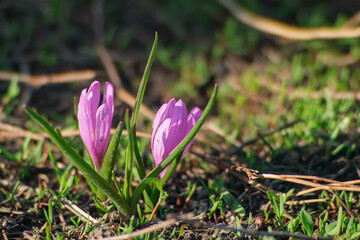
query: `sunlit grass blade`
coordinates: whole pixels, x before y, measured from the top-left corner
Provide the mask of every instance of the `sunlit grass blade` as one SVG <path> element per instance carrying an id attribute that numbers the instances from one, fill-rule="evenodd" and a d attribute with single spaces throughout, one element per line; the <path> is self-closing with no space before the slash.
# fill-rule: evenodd
<path id="1" fill-rule="evenodd" d="M 135 104 L 134 106 L 133 113 L 131 119 L 131 127 L 135 127 L 133 126 L 136 125 L 139 115 L 141 105 L 145 91 L 148 79 L 153 61 L 154 61 L 156 49 L 157 48 L 158 36 L 157 32 L 156 31 L 154 41 L 144 72 L 138 91 Z"/>
<path id="2" fill-rule="evenodd" d="M 188 134 L 170 154 L 156 167 L 150 172 L 137 187 L 134 192 L 130 202 L 131 206 L 131 209 L 133 209 L 139 198 L 141 194 L 144 190 L 148 184 L 145 180 L 149 178 L 154 178 L 158 176 L 179 154 L 181 152 L 183 152 L 186 147 L 195 136 L 202 126 L 207 118 L 215 102 L 219 86 L 215 85 L 212 95 L 202 115 L 199 120 L 194 126 L 193 128 Z"/>
<path id="3" fill-rule="evenodd" d="M 99 188 L 101 188 L 104 193 L 115 205 L 120 212 L 127 215 L 131 215 L 132 211 L 130 209 L 128 204 L 125 199 L 121 197 L 111 185 L 91 168 L 89 164 L 84 161 L 72 148 L 63 138 L 60 134 L 55 131 L 46 120 L 35 111 L 25 106 L 25 111 L 49 136 L 52 141 L 69 160 L 80 170 L 83 175 L 95 185 Z"/>
<path id="4" fill-rule="evenodd" d="M 137 142 L 136 133 L 136 123 L 135 125 L 131 131 L 131 137 L 130 139 L 135 159 L 135 165 L 139 175 L 140 179 L 143 179 L 146 175 L 146 171 L 145 173 L 144 167 L 142 163 L 141 157 L 138 146 Z"/>
<path id="5" fill-rule="evenodd" d="M 222 198 L 229 206 L 233 211 L 243 217 L 245 216 L 245 212 L 246 213 L 244 208 L 238 200 L 221 184 L 218 182 L 213 183 L 219 188 L 219 192 L 222 196 Z"/>
<path id="6" fill-rule="evenodd" d="M 6 150 L 5 148 L 0 145 L 0 156 L 3 156 L 11 160 L 17 161 L 20 162 L 20 159 Z"/>
<path id="7" fill-rule="evenodd" d="M 122 126 L 122 122 L 120 122 L 110 142 L 105 155 L 104 158 L 101 169 L 101 175 L 106 181 L 110 183 L 111 182 L 112 174 L 112 170 L 113 172 L 115 162 L 119 147 L 119 145 L 122 134 L 123 127 Z M 102 200 L 105 200 L 105 196 L 99 188 L 98 190 L 97 197 Z"/>
<path id="8" fill-rule="evenodd" d="M 163 187 L 169 180 L 173 174 L 177 167 L 182 157 L 182 153 L 181 151 L 170 166 L 169 168 L 163 177 L 160 182 Z"/>
<path id="9" fill-rule="evenodd" d="M 130 142 L 132 145 L 132 151 L 134 152 L 135 158 L 135 163 L 140 179 L 144 178 L 146 174 L 141 159 L 138 149 L 136 135 L 136 125 L 138 120 L 140 109 L 145 91 L 152 64 L 154 60 L 157 46 L 158 38 L 157 32 L 156 31 L 154 41 L 147 64 L 145 68 L 144 72 L 138 91 L 130 123 Z"/>
<path id="10" fill-rule="evenodd" d="M 127 148 L 125 166 L 125 177 L 124 181 L 123 194 L 125 197 L 125 199 L 129 200 L 130 198 L 130 190 L 132 178 L 132 161 L 133 153 L 132 148 L 133 144 L 131 142 L 131 134 L 129 118 L 129 110 L 127 109 L 125 113 L 125 123 L 129 138 L 129 142 Z"/>
<path id="11" fill-rule="evenodd" d="M 113 171 L 116 158 L 119 149 L 119 145 L 122 134 L 123 127 L 122 126 L 122 122 L 120 122 L 110 142 L 107 150 L 103 160 L 101 171 L 101 175 L 106 181 L 110 182 L 111 180 L 112 171 Z"/>

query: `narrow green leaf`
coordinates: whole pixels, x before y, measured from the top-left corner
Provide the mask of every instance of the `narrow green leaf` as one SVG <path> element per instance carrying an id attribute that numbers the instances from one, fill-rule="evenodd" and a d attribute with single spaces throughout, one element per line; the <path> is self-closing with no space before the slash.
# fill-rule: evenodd
<path id="1" fill-rule="evenodd" d="M 137 187 L 134 192 L 130 202 L 131 206 L 131 210 L 134 207 L 147 185 L 144 181 L 148 178 L 153 178 L 158 176 L 176 157 L 181 152 L 183 152 L 186 147 L 195 136 L 201 127 L 204 123 L 210 112 L 215 102 L 216 97 L 218 89 L 217 85 L 215 85 L 212 95 L 202 115 L 191 131 L 189 133 L 179 144 L 162 162 L 149 173 Z"/>
<path id="2" fill-rule="evenodd" d="M 351 240 L 360 239 L 360 232 L 357 232 L 352 235 L 351 236 L 349 239 Z"/>
<path id="3" fill-rule="evenodd" d="M 163 177 L 160 182 L 162 186 L 165 186 L 166 184 L 169 180 L 173 174 L 177 167 L 180 161 L 182 156 L 182 152 L 180 152 L 179 155 L 178 155 L 170 166 L 169 168 Z"/>
<path id="4" fill-rule="evenodd" d="M 239 214 L 241 216 L 245 216 L 246 213 L 244 208 L 230 192 L 224 187 L 217 182 L 215 180 L 214 184 L 219 188 L 219 192 L 222 196 L 222 198 L 225 202 L 234 212 Z"/>
<path id="5" fill-rule="evenodd" d="M 125 175 L 123 192 L 125 199 L 129 200 L 130 198 L 130 190 L 132 178 L 132 153 L 131 132 L 130 127 L 129 116 L 129 112 L 128 108 L 125 112 L 125 120 L 126 128 L 128 133 L 129 139 L 130 142 L 128 143 L 126 155 L 125 170 Z"/>
<path id="6" fill-rule="evenodd" d="M 151 68 L 153 62 L 155 57 L 156 47 L 157 49 L 158 36 L 156 31 L 154 41 L 148 60 L 147 64 L 145 68 L 144 72 L 138 91 L 133 111 L 131 118 L 130 127 L 130 142 L 132 146 L 132 151 L 134 152 L 135 158 L 135 165 L 137 169 L 140 179 L 142 180 L 145 176 L 146 175 L 143 164 L 141 160 L 140 154 L 138 148 L 137 140 L 136 135 L 136 127 L 142 102 Z"/>
<path id="7" fill-rule="evenodd" d="M 48 215 L 51 222 L 50 222 L 52 225 L 53 217 L 53 212 L 52 199 L 49 199 L 48 204 L 48 211 L 49 215 Z"/>
<path id="8" fill-rule="evenodd" d="M 301 220 L 302 224 L 306 230 L 309 236 L 311 236 L 313 232 L 314 224 L 312 219 L 309 213 L 303 208 L 301 211 L 300 216 L 301 216 Z"/>
<path id="9" fill-rule="evenodd" d="M 284 193 L 280 193 L 280 197 L 279 210 L 279 215 L 282 216 L 284 212 L 284 206 L 286 199 L 286 197 Z"/>
<path id="10" fill-rule="evenodd" d="M 74 115 L 77 116 L 78 110 L 78 101 L 75 95 L 74 97 L 74 102 L 73 100 L 74 108 Z"/>
<path id="11" fill-rule="evenodd" d="M 20 162 L 21 160 L 19 159 L 14 155 L 9 152 L 3 147 L 0 144 L 0 157 L 1 155 L 11 160 L 14 160 Z"/>
<path id="12" fill-rule="evenodd" d="M 13 202 L 15 195 L 20 184 L 20 181 L 17 181 L 14 187 L 11 195 L 9 201 L 10 199 L 11 204 Z"/>
<path id="13" fill-rule="evenodd" d="M 101 171 L 101 175 L 104 179 L 110 183 L 111 179 L 112 171 L 113 171 L 116 158 L 119 149 L 119 145 L 122 134 L 123 127 L 121 122 L 120 121 L 115 132 L 110 142 L 103 161 Z"/>
<path id="14" fill-rule="evenodd" d="M 123 127 L 122 126 L 122 122 L 120 122 L 110 142 L 105 155 L 104 158 L 101 169 L 101 175 L 107 182 L 111 183 L 112 172 L 113 172 L 115 162 L 118 151 L 120 141 L 122 134 Z M 102 192 L 100 188 L 98 188 L 97 197 L 101 200 L 105 200 L 105 196 Z"/>
<path id="15" fill-rule="evenodd" d="M 340 236 L 342 223 L 342 218 L 343 216 L 342 211 L 343 213 L 342 208 L 340 205 L 338 212 L 338 215 L 336 229 L 335 236 Z"/>
<path id="16" fill-rule="evenodd" d="M 108 210 L 100 203 L 96 197 L 93 198 L 93 199 L 96 205 L 97 205 L 97 209 L 99 209 L 105 213 L 107 213 L 110 211 L 106 211 Z"/>
<path id="17" fill-rule="evenodd" d="M 115 171 L 112 171 L 112 178 L 114 185 L 115 183 L 116 188 L 119 193 L 122 193 L 120 185 L 116 178 Z"/>
<path id="18" fill-rule="evenodd" d="M 131 139 L 130 142 L 132 145 L 133 152 L 135 157 L 135 165 L 138 172 L 139 176 L 141 180 L 146 176 L 146 174 L 142 161 L 140 153 L 138 147 L 136 133 L 136 123 L 135 125 L 132 129 Z"/>
<path id="19" fill-rule="evenodd" d="M 346 238 L 349 238 L 352 231 L 350 230 L 353 230 L 354 219 L 355 218 L 351 217 L 347 225 L 346 230 Z"/>
<path id="20" fill-rule="evenodd" d="M 132 174 L 132 161 L 131 155 L 132 157 L 131 151 L 130 142 L 127 148 L 126 157 L 125 173 L 124 186 L 123 193 L 125 197 L 126 200 L 130 199 L 130 193 Z"/>
<path id="21" fill-rule="evenodd" d="M 64 139 L 60 134 L 53 129 L 47 121 L 34 110 L 33 110 L 25 106 L 25 111 L 49 136 L 50 138 L 61 151 L 82 173 L 86 178 L 99 188 L 101 188 L 105 194 L 115 205 L 120 212 L 127 215 L 131 215 L 132 213 L 128 204 L 125 199 L 121 197 L 109 183 L 98 174 L 80 157 Z"/>
<path id="22" fill-rule="evenodd" d="M 278 195 L 277 197 L 274 193 L 270 192 L 272 191 L 268 191 L 266 192 L 270 202 L 274 210 L 276 216 L 279 217 L 279 211 L 280 213 L 279 207 L 277 203 L 277 201 L 279 201 Z"/>
<path id="23" fill-rule="evenodd" d="M 336 231 L 337 222 L 333 222 L 329 224 L 326 224 L 325 230 L 325 234 L 323 235 L 328 236 L 334 236 Z"/>
<path id="24" fill-rule="evenodd" d="M 2 100 L 5 105 L 11 101 L 11 100 L 16 98 L 19 94 L 20 93 L 19 80 L 19 75 L 18 75 L 14 77 L 13 76 L 8 87 L 7 91 L 3 97 Z"/>
<path id="25" fill-rule="evenodd" d="M 157 32 L 156 31 L 154 41 L 145 69 L 140 85 L 138 91 L 135 104 L 134 106 L 134 110 L 131 119 L 131 127 L 135 126 L 137 122 L 140 110 L 141 105 L 145 91 L 148 79 L 153 61 L 154 61 L 156 49 L 157 48 L 158 36 Z"/>

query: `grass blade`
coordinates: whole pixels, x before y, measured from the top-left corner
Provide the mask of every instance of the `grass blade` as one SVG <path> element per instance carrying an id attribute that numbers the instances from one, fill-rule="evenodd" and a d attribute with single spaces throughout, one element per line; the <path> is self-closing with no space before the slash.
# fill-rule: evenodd
<path id="1" fill-rule="evenodd" d="M 154 60 L 157 46 L 158 38 L 157 32 L 156 31 L 154 41 L 148 60 L 147 64 L 145 68 L 143 76 L 139 87 L 133 112 L 131 117 L 130 126 L 130 142 L 132 146 L 132 151 L 134 152 L 135 158 L 135 163 L 140 179 L 144 178 L 146 174 L 144 168 L 138 149 L 136 135 L 136 126 L 138 119 L 141 105 L 145 91 L 152 64 Z"/>
<path id="2" fill-rule="evenodd" d="M 111 182 L 112 172 L 113 171 L 116 158 L 118 151 L 120 141 L 122 134 L 123 127 L 122 126 L 122 122 L 120 122 L 110 142 L 103 161 L 101 171 L 101 176 L 109 183 Z M 97 197 L 102 200 L 105 200 L 105 196 L 102 192 L 100 188 L 98 188 Z"/>

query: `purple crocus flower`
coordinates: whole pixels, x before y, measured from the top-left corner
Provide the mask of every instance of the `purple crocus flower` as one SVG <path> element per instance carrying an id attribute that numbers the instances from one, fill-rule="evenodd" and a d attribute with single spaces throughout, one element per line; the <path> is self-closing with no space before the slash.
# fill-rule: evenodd
<path id="1" fill-rule="evenodd" d="M 153 124 L 152 129 L 151 144 L 155 167 L 164 160 L 175 147 L 187 136 L 190 131 L 194 126 L 201 116 L 201 112 L 200 108 L 196 107 L 193 108 L 189 115 L 187 115 L 187 109 L 185 103 L 181 99 L 177 101 L 173 98 L 167 103 L 163 104 L 156 114 Z M 184 150 L 183 155 L 187 152 L 192 144 L 193 139 L 187 146 Z M 164 171 L 160 173 L 159 177 L 162 178 L 168 169 L 169 165 Z"/>
<path id="2" fill-rule="evenodd" d="M 98 81 L 94 81 L 91 85 L 89 89 L 83 89 L 80 98 L 78 108 L 78 114 L 77 114 L 80 133 L 82 139 L 89 152 L 96 170 L 100 171 L 102 163 L 107 147 L 109 139 L 114 109 L 114 90 L 112 84 L 108 82 L 105 83 L 105 87 L 102 104 L 99 107 L 100 97 L 100 84 Z"/>

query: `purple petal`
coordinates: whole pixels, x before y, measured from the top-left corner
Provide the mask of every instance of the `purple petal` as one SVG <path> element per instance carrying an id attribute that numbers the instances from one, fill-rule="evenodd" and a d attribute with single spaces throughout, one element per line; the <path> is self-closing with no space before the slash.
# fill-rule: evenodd
<path id="1" fill-rule="evenodd" d="M 169 118 L 162 122 L 162 123 L 158 128 L 154 137 L 154 141 L 152 143 L 152 151 L 154 159 L 154 163 L 155 167 L 160 163 L 163 161 L 166 156 L 164 156 L 166 142 L 168 138 L 169 129 L 170 121 L 171 121 Z"/>
<path id="2" fill-rule="evenodd" d="M 105 84 L 104 96 L 103 99 L 103 103 L 106 107 L 108 109 L 109 115 L 107 121 L 108 130 L 106 132 L 105 136 L 106 142 L 106 146 L 109 139 L 113 116 L 114 110 L 114 89 L 111 83 L 107 82 Z M 104 149 L 104 153 L 105 155 L 105 151 Z"/>
<path id="3" fill-rule="evenodd" d="M 187 118 L 187 111 L 186 106 L 182 100 L 180 99 L 175 105 L 172 112 L 168 138 L 165 149 L 165 157 L 184 139 L 185 135 L 186 126 Z"/>
<path id="4" fill-rule="evenodd" d="M 95 150 L 94 141 L 93 141 L 95 137 L 94 135 L 95 133 L 94 128 L 95 130 L 95 117 L 93 117 L 87 97 L 87 89 L 84 89 L 81 94 L 78 107 L 78 119 L 80 135 L 91 156 L 93 156 L 96 154 Z"/>
<path id="5" fill-rule="evenodd" d="M 152 145 L 153 147 L 154 137 L 158 129 L 160 123 L 160 119 L 163 115 L 166 110 L 168 104 L 166 103 L 162 105 L 158 111 L 154 119 L 152 127 L 151 143 L 151 147 Z"/>
<path id="6" fill-rule="evenodd" d="M 194 126 L 199 120 L 202 114 L 200 108 L 196 107 L 194 107 L 190 113 L 187 118 L 187 122 L 185 134 L 185 138 Z M 185 148 L 182 156 L 184 156 L 187 152 L 191 146 L 193 142 L 193 139 Z"/>
<path id="7" fill-rule="evenodd" d="M 103 104 L 107 105 L 107 107 L 110 111 L 111 116 L 113 115 L 114 109 L 114 89 L 112 84 L 108 82 L 106 82 L 105 85 L 105 87 L 103 99 Z"/>
<path id="8" fill-rule="evenodd" d="M 162 105 L 158 111 L 155 117 L 153 122 L 152 129 L 151 143 L 152 143 L 153 143 L 155 134 L 159 126 L 165 119 L 170 118 L 170 114 L 172 111 L 176 102 L 174 98 L 169 101 L 169 102 Z"/>
<path id="9" fill-rule="evenodd" d="M 98 81 L 94 81 L 89 88 L 88 92 L 87 93 L 88 109 L 92 118 L 93 123 L 95 126 L 95 122 L 96 112 L 98 108 L 100 100 L 100 84 Z"/>
<path id="10" fill-rule="evenodd" d="M 95 141 L 95 147 L 97 155 L 97 159 L 93 159 L 94 163 L 94 165 L 98 168 L 96 169 L 100 169 L 102 164 L 102 159 L 105 154 L 109 138 L 111 126 L 109 123 L 110 112 L 106 105 L 102 104 L 98 109 L 97 111 L 96 118 Z"/>

